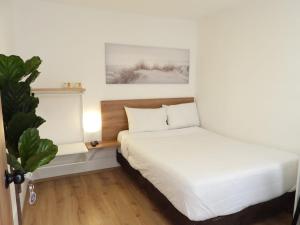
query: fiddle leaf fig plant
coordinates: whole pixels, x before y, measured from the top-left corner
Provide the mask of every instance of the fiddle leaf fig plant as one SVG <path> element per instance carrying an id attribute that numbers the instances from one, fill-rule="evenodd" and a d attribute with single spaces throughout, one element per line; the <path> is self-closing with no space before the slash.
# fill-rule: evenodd
<path id="1" fill-rule="evenodd" d="M 25 170 L 31 172 L 35 170 L 39 167 L 46 164 L 54 158 L 56 154 L 57 150 L 57 146 L 53 144 L 54 143 L 50 140 L 46 139 L 40 139 L 39 133 L 37 129 L 35 128 L 30 128 L 23 132 L 23 133 L 20 138 L 19 143 L 20 158 L 23 159 L 21 165 Z"/>
<path id="2" fill-rule="evenodd" d="M 41 139 L 37 128 L 45 122 L 45 120 L 39 116 L 36 115 L 36 109 L 39 103 L 39 99 L 31 92 L 31 83 L 34 82 L 40 73 L 38 69 L 42 61 L 39 57 L 35 56 L 28 60 L 24 61 L 18 56 L 13 55 L 9 56 L 0 54 L 0 86 L 4 127 L 6 146 L 8 152 L 7 156 L 8 162 L 13 169 L 25 173 L 34 171 L 39 167 L 49 163 L 49 162 L 55 158 L 58 150 L 57 146 L 50 140 L 46 139 Z"/>

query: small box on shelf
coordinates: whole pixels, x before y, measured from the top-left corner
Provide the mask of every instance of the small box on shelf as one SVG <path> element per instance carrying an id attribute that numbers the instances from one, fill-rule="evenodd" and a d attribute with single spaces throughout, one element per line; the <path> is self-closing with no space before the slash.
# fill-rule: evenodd
<path id="1" fill-rule="evenodd" d="M 120 146 L 120 143 L 116 140 L 112 140 L 114 141 L 100 141 L 96 146 L 92 146 L 91 142 L 87 142 L 85 143 L 87 148 L 89 151 L 92 150 L 98 150 L 110 148 L 115 150 L 116 148 Z"/>

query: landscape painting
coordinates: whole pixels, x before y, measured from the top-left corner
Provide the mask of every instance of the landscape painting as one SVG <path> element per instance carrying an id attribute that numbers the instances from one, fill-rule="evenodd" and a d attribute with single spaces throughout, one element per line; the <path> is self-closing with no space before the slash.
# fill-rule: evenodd
<path id="1" fill-rule="evenodd" d="M 106 83 L 109 84 L 189 84 L 189 50 L 183 49 L 152 47 L 148 47 L 128 45 L 106 43 L 105 46 L 106 72 Z"/>

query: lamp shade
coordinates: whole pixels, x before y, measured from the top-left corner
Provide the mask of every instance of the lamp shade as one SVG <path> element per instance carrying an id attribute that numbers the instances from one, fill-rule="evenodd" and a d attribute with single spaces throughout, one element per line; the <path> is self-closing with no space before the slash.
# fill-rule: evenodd
<path id="1" fill-rule="evenodd" d="M 100 129 L 101 121 L 101 117 L 99 113 L 100 112 L 94 111 L 91 111 L 84 113 L 83 120 L 83 127 L 85 132 L 90 133 L 94 133 L 99 131 Z"/>

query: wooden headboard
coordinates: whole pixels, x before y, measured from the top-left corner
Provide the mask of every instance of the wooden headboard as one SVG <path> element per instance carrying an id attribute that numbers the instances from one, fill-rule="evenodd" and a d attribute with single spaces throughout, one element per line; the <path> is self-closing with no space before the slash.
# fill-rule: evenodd
<path id="1" fill-rule="evenodd" d="M 102 141 L 113 141 L 117 139 L 117 136 L 120 131 L 128 129 L 128 123 L 126 113 L 124 107 L 125 106 L 136 108 L 160 108 L 163 104 L 168 105 L 194 102 L 194 97 L 185 97 L 183 98 L 169 98 L 149 99 L 145 99 L 123 100 L 113 100 L 101 101 L 102 128 Z"/>

